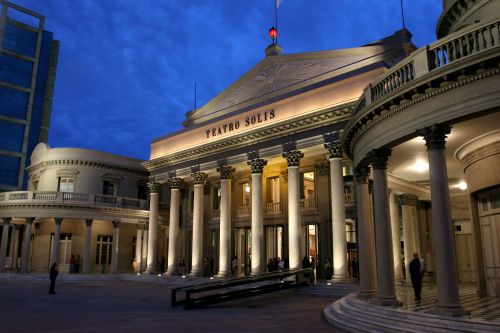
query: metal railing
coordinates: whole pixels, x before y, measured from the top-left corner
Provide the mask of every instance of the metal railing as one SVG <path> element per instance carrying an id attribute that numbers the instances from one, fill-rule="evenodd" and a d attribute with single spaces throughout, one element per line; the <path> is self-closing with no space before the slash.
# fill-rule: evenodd
<path id="1" fill-rule="evenodd" d="M 186 309 L 190 309 L 199 306 L 218 303 L 231 300 L 254 296 L 261 294 L 307 284 L 308 280 L 307 276 L 311 277 L 312 271 L 311 267 L 306 269 L 284 270 L 278 272 L 264 273 L 260 275 L 212 282 L 202 284 L 186 286 L 172 289 L 171 296 L 171 306 L 183 305 Z M 184 298 L 179 300 L 178 295 L 184 292 Z M 290 280 L 284 280 L 292 276 L 295 278 Z M 199 295 L 195 297 L 192 296 Z"/>
<path id="2" fill-rule="evenodd" d="M 366 108 L 376 101 L 422 76 L 443 67 L 465 58 L 500 47 L 500 20 L 496 19 L 482 24 L 468 27 L 451 34 L 431 44 L 421 48 L 412 53 L 409 57 L 394 66 L 377 81 L 367 86 L 355 107 L 354 114 L 357 114 L 361 110 Z"/>
<path id="3" fill-rule="evenodd" d="M 127 208 L 144 210 L 148 210 L 147 201 L 133 198 L 95 194 L 68 192 L 44 191 L 16 191 L 14 192 L 4 192 L 0 197 L 0 204 L 17 203 L 52 203 L 63 204 L 68 203 L 92 206 L 108 206 L 120 208 Z"/>

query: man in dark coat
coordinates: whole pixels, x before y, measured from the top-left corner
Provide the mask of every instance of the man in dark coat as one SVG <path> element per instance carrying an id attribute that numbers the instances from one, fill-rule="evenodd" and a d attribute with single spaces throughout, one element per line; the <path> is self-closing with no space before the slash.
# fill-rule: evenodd
<path id="1" fill-rule="evenodd" d="M 412 284 L 414 290 L 415 296 L 415 301 L 420 301 L 421 297 L 422 279 L 425 272 L 425 265 L 424 261 L 419 258 L 419 255 L 416 251 L 413 255 L 413 259 L 410 263 L 409 268 Z"/>
<path id="2" fill-rule="evenodd" d="M 55 282 L 58 275 L 57 264 L 55 263 L 54 262 L 50 269 L 50 281 L 49 294 L 56 294 L 54 288 L 55 290 Z"/>

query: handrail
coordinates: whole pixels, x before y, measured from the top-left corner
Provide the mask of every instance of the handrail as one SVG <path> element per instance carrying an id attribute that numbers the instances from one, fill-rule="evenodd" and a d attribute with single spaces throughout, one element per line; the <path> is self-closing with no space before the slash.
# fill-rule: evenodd
<path id="1" fill-rule="evenodd" d="M 299 277 L 302 275 L 312 274 L 312 268 L 302 269 L 284 270 L 277 272 L 265 273 L 255 276 L 210 282 L 194 285 L 178 287 L 171 290 L 171 306 L 183 305 L 188 309 L 198 305 L 215 303 L 237 298 L 246 297 L 254 295 L 260 291 L 260 287 L 262 287 L 262 292 L 268 292 L 275 288 L 280 289 L 278 284 L 260 286 L 252 288 L 252 293 L 248 294 L 244 290 L 231 290 L 214 294 L 205 295 L 195 298 L 192 297 L 193 294 L 224 289 L 237 286 L 253 284 L 259 282 L 280 279 L 279 285 L 284 284 L 283 279 L 291 276 L 295 276 L 295 282 L 289 281 L 283 285 L 288 287 L 299 283 Z M 184 291 L 185 295 L 183 300 L 177 300 L 177 294 Z"/>
<path id="2" fill-rule="evenodd" d="M 395 65 L 376 81 L 365 88 L 363 93 L 353 111 L 353 115 L 358 113 L 386 95 L 406 85 L 406 84 L 435 70 L 472 55 L 487 51 L 500 46 L 500 20 L 497 18 L 477 25 L 473 25 L 453 33 L 431 44 L 420 48 L 402 61 Z"/>

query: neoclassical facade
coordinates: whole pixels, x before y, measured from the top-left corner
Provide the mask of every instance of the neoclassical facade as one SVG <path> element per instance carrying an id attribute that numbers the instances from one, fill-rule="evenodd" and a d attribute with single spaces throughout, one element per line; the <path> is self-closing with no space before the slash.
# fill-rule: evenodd
<path id="1" fill-rule="evenodd" d="M 68 148 L 51 148 L 41 142 L 35 149 L 31 157 L 31 164 L 26 171 L 30 174 L 28 191 L 5 192 L 0 194 L 0 216 L 3 220 L 2 239 L 0 246 L 0 267 L 2 271 L 25 272 L 47 272 L 52 262 L 59 263 L 61 273 L 77 272 L 90 273 L 132 272 L 132 263 L 135 256 L 140 271 L 142 253 L 147 254 L 147 222 L 149 214 L 147 196 L 147 172 L 142 168 L 140 160 L 86 149 Z M 70 261 L 79 265 L 70 267 Z M 142 243 L 146 244 L 143 250 Z"/>
<path id="2" fill-rule="evenodd" d="M 360 264 L 360 298 L 371 298 L 383 305 L 399 305 L 395 291 L 401 252 L 407 259 L 413 251 L 420 252 L 430 265 L 437 286 L 438 300 L 433 313 L 456 316 L 469 313 L 460 305 L 458 287 L 459 282 L 476 282 L 480 295 L 500 297 L 500 199 L 500 111 L 500 15 L 500 1 L 453 1 L 444 1 L 444 10 L 437 25 L 438 41 L 417 50 L 365 87 L 342 134 L 342 148 L 352 161 L 355 170 Z M 391 185 L 391 176 L 407 181 L 420 188 L 422 193 L 405 193 Z M 395 223 L 395 195 L 400 204 L 404 245 L 402 251 L 396 235 L 400 228 Z M 369 260 L 361 260 L 376 252 L 376 264 Z"/>
<path id="3" fill-rule="evenodd" d="M 362 47 L 330 51 L 284 54 L 276 43 L 265 49 L 265 58 L 223 92 L 201 108 L 188 112 L 182 130 L 156 139 L 151 145 L 151 159 L 143 164 L 150 173 L 151 182 L 156 182 L 170 202 L 169 229 L 168 274 L 177 274 L 178 262 L 184 260 L 191 275 L 203 275 L 203 258 L 213 259 L 215 272 L 222 276 L 233 274 L 260 274 L 268 270 L 267 264 L 274 259 L 284 259 L 286 267 L 301 268 L 304 257 L 317 263 L 317 277 L 326 277 L 325 264 L 328 260 L 332 265 L 333 279 L 345 279 L 355 276 L 357 267 L 350 264 L 357 255 L 353 175 L 351 163 L 343 154 L 339 135 L 349 120 L 364 87 L 388 70 L 388 65 L 398 62 L 414 49 L 409 31 L 402 30 L 386 38 Z M 231 259 L 237 259 L 237 272 L 232 272 Z M 157 223 L 150 213 L 149 230 Z M 152 197 L 150 211 L 157 211 Z M 400 180 L 401 186 L 412 186 Z"/>

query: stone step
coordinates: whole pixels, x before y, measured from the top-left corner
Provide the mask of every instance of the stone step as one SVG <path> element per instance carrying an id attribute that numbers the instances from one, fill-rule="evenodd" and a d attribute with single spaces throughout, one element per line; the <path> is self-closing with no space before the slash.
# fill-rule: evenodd
<path id="1" fill-rule="evenodd" d="M 485 333 L 500 332 L 500 322 L 492 322 L 479 319 L 463 317 L 451 317 L 439 316 L 424 312 L 408 311 L 398 308 L 375 305 L 358 299 L 355 294 L 351 294 L 325 308 L 325 316 L 329 322 L 335 325 L 354 332 L 407 332 L 411 333 L 426 332 L 472 332 Z"/>

